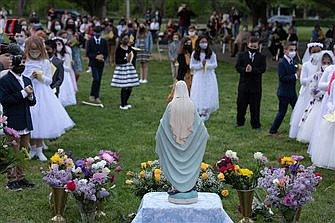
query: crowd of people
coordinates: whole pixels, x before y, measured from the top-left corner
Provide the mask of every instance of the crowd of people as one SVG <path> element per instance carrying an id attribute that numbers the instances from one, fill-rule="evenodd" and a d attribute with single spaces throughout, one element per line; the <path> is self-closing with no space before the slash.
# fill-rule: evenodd
<path id="1" fill-rule="evenodd" d="M 111 18 L 102 19 L 86 16 L 74 18 L 65 11 L 61 18 L 55 16 L 53 9 L 49 9 L 46 27 L 42 26 L 36 13 L 32 13 L 30 19 L 17 19 L 20 29 L 12 33 L 11 42 L 5 50 L 1 47 L 0 64 L 0 102 L 3 107 L 3 112 L 8 118 L 8 126 L 16 130 L 21 137 L 17 141 L 17 149 L 22 147 L 29 148 L 31 157 L 37 157 L 42 161 L 47 161 L 42 151 L 47 147 L 43 140 L 57 138 L 75 125 L 63 107 L 76 104 L 77 82 L 83 69 L 81 51 L 83 47 L 89 61 L 87 70 L 92 76 L 92 83 L 88 98 L 89 103 L 102 104 L 100 93 L 101 81 L 105 65 L 114 65 L 114 72 L 110 85 L 121 89 L 120 94 L 120 110 L 127 110 L 133 107 L 128 101 L 132 92 L 132 88 L 149 82 L 149 63 L 154 43 L 157 39 L 161 24 L 161 19 L 158 11 L 151 13 L 147 12 L 143 22 L 133 19 L 121 18 L 116 26 Z M 275 61 L 282 57 L 278 65 L 279 86 L 277 93 L 279 101 L 279 109 L 268 135 L 278 138 L 283 136 L 277 132 L 290 104 L 294 109 L 291 120 L 290 137 L 309 144 L 309 152 L 315 165 L 335 169 L 334 147 L 335 93 L 333 85 L 335 67 L 334 62 L 334 52 L 322 49 L 324 45 L 319 41 L 309 43 L 303 61 L 302 68 L 297 63 L 297 31 L 293 21 L 287 34 L 280 24 L 276 23 L 272 26 L 258 25 L 251 33 L 245 25 L 240 31 L 241 15 L 234 7 L 229 15 L 213 12 L 209 20 L 207 32 L 199 33 L 195 26 L 191 24 L 191 17 L 195 15 L 185 4 L 180 6 L 177 13 L 179 22 L 177 26 L 169 19 L 164 35 L 168 42 L 168 56 L 171 66 L 172 82 L 185 81 L 189 96 L 202 122 L 207 121 L 212 113 L 219 109 L 219 93 L 215 70 L 218 65 L 216 55 L 210 45 L 218 35 L 223 43 L 228 43 L 231 56 L 239 52 L 235 67 L 240 76 L 238 89 L 236 127 L 244 127 L 246 111 L 249 105 L 252 129 L 261 129 L 260 112 L 262 89 L 262 75 L 266 70 L 266 57 L 261 53 L 265 38 L 270 39 L 269 48 Z M 14 168 L 9 170 L 7 188 L 14 190 L 24 187 L 33 187 L 33 184 L 26 180 L 22 171 Z M 297 80 L 301 82 L 301 89 L 298 96 L 295 89 Z M 175 86 L 168 97 L 168 102 L 172 101 L 175 95 Z M 323 152 L 320 156 L 321 144 Z"/>

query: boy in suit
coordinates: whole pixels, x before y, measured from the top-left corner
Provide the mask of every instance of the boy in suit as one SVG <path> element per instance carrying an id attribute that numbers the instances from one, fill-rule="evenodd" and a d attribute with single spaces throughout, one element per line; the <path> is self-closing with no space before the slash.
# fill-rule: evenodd
<path id="1" fill-rule="evenodd" d="M 259 52 L 259 40 L 255 37 L 250 37 L 248 43 L 248 50 L 244 52 L 239 54 L 238 57 L 235 68 L 240 74 L 240 78 L 238 87 L 237 108 L 236 127 L 240 127 L 244 125 L 245 121 L 245 116 L 248 105 L 249 105 L 251 120 L 251 125 L 253 129 L 260 129 L 261 126 L 260 121 L 260 108 L 262 89 L 262 75 L 266 69 L 266 57 Z"/>
<path id="2" fill-rule="evenodd" d="M 288 108 L 288 105 L 291 105 L 292 109 L 293 109 L 297 100 L 296 85 L 296 80 L 299 79 L 300 74 L 301 70 L 296 67 L 298 66 L 294 63 L 293 59 L 296 55 L 296 45 L 290 42 L 285 45 L 284 50 L 284 56 L 278 65 L 278 69 L 279 83 L 277 93 L 278 98 L 279 102 L 279 109 L 276 116 L 274 121 L 269 131 L 269 135 L 276 138 L 280 138 L 284 136 L 278 133 L 278 129 L 280 126 L 284 118 Z"/>
<path id="3" fill-rule="evenodd" d="M 0 102 L 3 107 L 3 113 L 7 118 L 7 127 L 11 128 L 17 131 L 20 136 L 19 138 L 15 138 L 7 132 L 7 139 L 10 141 L 16 140 L 16 145 L 13 145 L 14 149 L 18 150 L 23 147 L 25 148 L 29 148 L 30 132 L 33 129 L 30 111 L 30 107 L 36 104 L 31 80 L 28 78 L 21 75 L 25 67 L 21 64 L 22 56 L 22 52 L 17 44 L 10 44 L 9 49 L 10 54 L 13 55 L 13 68 L 5 75 L 0 80 Z M 22 167 L 18 165 L 7 170 L 7 178 L 8 182 L 6 187 L 14 192 L 28 187 L 34 187 L 34 184 L 25 179 L 25 175 Z"/>
<path id="4" fill-rule="evenodd" d="M 89 40 L 88 41 L 86 51 L 86 55 L 88 56 L 89 60 L 89 66 L 91 67 L 93 80 L 92 81 L 91 90 L 89 98 L 89 101 L 95 103 L 101 104 L 102 103 L 99 97 L 100 88 L 104 65 L 106 58 L 107 60 L 108 54 L 107 40 L 101 38 L 101 28 L 100 26 L 96 26 L 93 30 L 94 32 L 94 36 Z"/>
<path id="5" fill-rule="evenodd" d="M 54 67 L 52 75 L 52 82 L 50 85 L 50 86 L 54 91 L 57 97 L 58 97 L 59 93 L 59 90 L 64 78 L 64 72 L 63 61 L 55 56 L 55 54 L 57 46 L 55 41 L 53 40 L 46 40 L 45 43 L 46 50 L 50 61 L 52 65 Z"/>

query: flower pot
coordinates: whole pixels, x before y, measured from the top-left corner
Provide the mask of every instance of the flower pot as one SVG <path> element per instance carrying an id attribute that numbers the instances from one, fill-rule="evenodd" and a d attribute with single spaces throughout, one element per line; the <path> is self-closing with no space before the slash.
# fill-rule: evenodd
<path id="1" fill-rule="evenodd" d="M 78 209 L 79 210 L 82 222 L 83 223 L 95 223 L 96 214 L 97 208 L 97 202 L 91 201 L 84 201 L 78 200 L 76 201 Z"/>
<path id="2" fill-rule="evenodd" d="M 51 217 L 51 221 L 56 222 L 65 222 L 65 217 L 64 219 L 63 214 L 65 206 L 67 199 L 67 194 L 64 187 L 52 187 L 52 194 L 54 201 L 54 209 L 55 215 L 52 219 Z"/>
<path id="3" fill-rule="evenodd" d="M 238 196 L 239 197 L 241 213 L 243 217 L 239 222 L 240 223 L 250 223 L 254 222 L 251 218 L 252 212 L 252 208 L 253 194 L 254 190 L 237 190 Z"/>
<path id="4" fill-rule="evenodd" d="M 295 223 L 297 222 L 297 218 L 301 218 L 300 217 L 301 208 L 296 209 L 285 207 L 283 208 L 279 208 L 281 216 L 281 223 Z"/>

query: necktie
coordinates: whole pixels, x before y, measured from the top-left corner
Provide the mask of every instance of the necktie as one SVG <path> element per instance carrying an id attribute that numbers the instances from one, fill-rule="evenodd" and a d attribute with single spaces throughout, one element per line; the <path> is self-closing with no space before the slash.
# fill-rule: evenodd
<path id="1" fill-rule="evenodd" d="M 98 45 L 100 44 L 100 40 L 98 38 L 96 41 L 97 46 Z"/>

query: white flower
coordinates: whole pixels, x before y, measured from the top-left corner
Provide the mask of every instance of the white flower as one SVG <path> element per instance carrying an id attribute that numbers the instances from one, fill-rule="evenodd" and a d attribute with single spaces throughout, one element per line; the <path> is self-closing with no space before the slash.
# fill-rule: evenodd
<path id="1" fill-rule="evenodd" d="M 102 172 L 106 174 L 107 175 L 111 172 L 109 168 L 106 167 L 102 169 Z"/>
<path id="2" fill-rule="evenodd" d="M 94 158 L 90 157 L 88 158 L 87 159 L 87 160 L 89 163 L 93 163 L 94 162 Z"/>
<path id="3" fill-rule="evenodd" d="M 273 184 L 278 185 L 279 184 L 279 180 L 278 179 L 274 179 L 273 182 Z"/>
<path id="4" fill-rule="evenodd" d="M 82 171 L 80 167 L 75 168 L 75 166 L 72 167 L 72 172 L 76 174 L 83 172 Z"/>
<path id="5" fill-rule="evenodd" d="M 59 165 L 57 164 L 51 164 L 50 168 L 53 169 L 58 169 Z"/>
<path id="6" fill-rule="evenodd" d="M 227 150 L 225 154 L 225 155 L 231 159 L 236 160 L 238 160 L 237 153 L 231 150 Z"/>
<path id="7" fill-rule="evenodd" d="M 100 156 L 96 156 L 92 159 L 97 160 L 101 159 L 98 157 Z"/>
<path id="8" fill-rule="evenodd" d="M 257 153 L 254 153 L 254 159 L 259 160 L 261 160 L 262 156 L 263 158 L 263 153 L 259 152 L 255 152 Z"/>
<path id="9" fill-rule="evenodd" d="M 92 169 L 96 170 L 100 168 L 99 167 L 98 163 L 94 163 L 93 165 L 92 163 Z"/>
<path id="10" fill-rule="evenodd" d="M 58 153 L 61 153 L 59 154 L 64 153 L 64 150 L 62 149 L 58 149 Z"/>
<path id="11" fill-rule="evenodd" d="M 88 180 L 86 179 L 81 179 L 77 182 L 80 183 L 87 184 Z"/>

